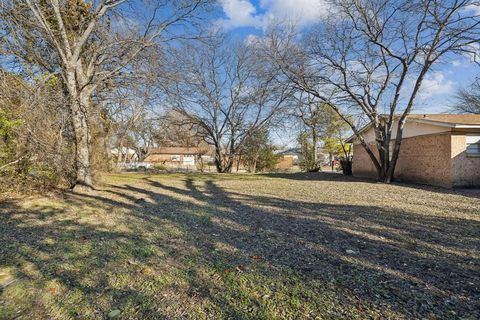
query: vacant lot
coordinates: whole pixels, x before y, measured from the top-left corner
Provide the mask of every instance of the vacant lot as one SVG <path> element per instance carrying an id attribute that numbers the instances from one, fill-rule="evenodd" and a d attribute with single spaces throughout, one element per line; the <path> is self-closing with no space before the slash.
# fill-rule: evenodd
<path id="1" fill-rule="evenodd" d="M 61 196 L 4 202 L 0 206 L 0 318 L 51 319 L 85 318 L 90 319 L 115 318 L 173 319 L 230 318 L 234 319 L 371 318 L 451 318 L 478 319 L 480 315 L 480 190 L 451 191 L 403 185 L 386 185 L 346 178 L 333 174 L 259 176 L 177 175 L 155 175 L 125 174 L 108 176 L 95 194 L 68 194 Z"/>

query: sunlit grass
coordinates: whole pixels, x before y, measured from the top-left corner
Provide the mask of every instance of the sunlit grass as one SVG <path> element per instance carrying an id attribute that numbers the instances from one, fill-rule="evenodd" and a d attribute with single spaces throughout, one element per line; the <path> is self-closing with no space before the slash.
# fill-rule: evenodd
<path id="1" fill-rule="evenodd" d="M 68 194 L 54 198 L 33 198 L 0 204 L 0 319 L 26 318 L 31 319 L 106 319 L 110 313 L 124 319 L 220 319 L 395 318 L 477 318 L 479 271 L 479 193 L 475 191 L 455 192 L 402 185 L 387 186 L 360 180 L 346 180 L 339 176 L 305 175 L 275 175 L 159 174 L 127 173 L 106 176 L 97 192 L 90 194 Z"/>

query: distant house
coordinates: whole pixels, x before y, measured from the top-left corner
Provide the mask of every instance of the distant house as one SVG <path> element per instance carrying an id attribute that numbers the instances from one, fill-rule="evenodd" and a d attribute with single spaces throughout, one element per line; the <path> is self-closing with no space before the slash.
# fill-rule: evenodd
<path id="1" fill-rule="evenodd" d="M 159 148 L 154 148 L 150 151 L 148 156 L 144 160 L 144 162 L 148 163 L 170 165 L 196 165 L 197 162 L 201 160 L 206 163 L 212 161 L 213 161 L 212 153 L 209 147 L 161 147 Z"/>
<path id="2" fill-rule="evenodd" d="M 446 187 L 480 186 L 480 115 L 420 114 L 411 114 L 407 119 L 404 129 L 399 157 L 395 172 L 395 178 L 399 180 L 415 182 Z M 353 174 L 357 176 L 370 177 L 376 177 L 376 170 L 368 155 L 354 135 L 346 141 L 353 144 Z M 374 125 L 370 124 L 364 127 L 361 131 L 367 143 L 375 144 Z M 397 128 L 393 128 L 394 135 Z"/>
<path id="3" fill-rule="evenodd" d="M 279 150 L 275 153 L 281 157 L 275 167 L 277 169 L 287 169 L 291 168 L 296 165 L 298 165 L 300 154 L 300 149 L 298 148 L 291 148 L 283 150 Z"/>
<path id="4" fill-rule="evenodd" d="M 277 151 L 277 155 L 281 156 L 279 161 L 276 165 L 276 169 L 288 169 L 298 165 L 302 159 L 302 154 L 300 148 L 291 148 Z M 320 162 L 326 164 L 330 163 L 330 157 L 328 153 L 322 148 L 318 148 L 317 152 L 317 156 Z"/>
<path id="5" fill-rule="evenodd" d="M 114 158 L 114 161 L 118 163 L 127 163 L 134 162 L 138 161 L 138 156 L 135 150 L 131 148 L 123 147 L 119 148 L 115 148 L 111 149 L 111 153 Z"/>

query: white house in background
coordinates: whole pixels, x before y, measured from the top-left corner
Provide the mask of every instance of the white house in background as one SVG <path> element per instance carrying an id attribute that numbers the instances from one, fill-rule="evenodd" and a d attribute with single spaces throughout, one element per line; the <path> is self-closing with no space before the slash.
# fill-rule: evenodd
<path id="1" fill-rule="evenodd" d="M 186 166 L 194 165 L 201 159 L 204 163 L 207 162 L 213 161 L 213 149 L 209 146 L 198 146 L 196 147 L 167 147 L 153 148 L 150 152 L 150 154 L 146 157 L 144 161 L 148 163 L 158 164 L 173 165 L 188 165 Z"/>
<path id="2" fill-rule="evenodd" d="M 115 148 L 111 149 L 111 153 L 117 163 L 122 163 L 137 162 L 138 160 L 138 156 L 135 150 L 131 148 L 123 147 L 121 148 Z"/>

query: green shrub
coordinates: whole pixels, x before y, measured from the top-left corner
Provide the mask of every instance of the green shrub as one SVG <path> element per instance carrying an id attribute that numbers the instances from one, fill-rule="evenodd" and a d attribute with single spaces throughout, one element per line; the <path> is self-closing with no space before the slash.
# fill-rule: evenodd
<path id="1" fill-rule="evenodd" d="M 311 172 L 317 172 L 321 170 L 321 161 L 318 159 L 316 159 L 316 154 L 317 150 L 315 146 L 316 142 L 313 143 L 309 141 L 308 134 L 302 133 L 299 137 L 300 151 L 302 156 L 299 165 L 302 171 Z"/>
<path id="2" fill-rule="evenodd" d="M 242 151 L 243 155 L 243 160 L 249 172 L 261 172 L 274 170 L 281 157 L 280 155 L 275 154 L 276 148 L 270 140 L 268 130 L 266 129 L 262 129 L 249 136 L 246 140 Z"/>
<path id="3" fill-rule="evenodd" d="M 163 164 L 155 164 L 154 167 L 155 170 L 163 171 L 167 170 L 167 166 Z"/>

